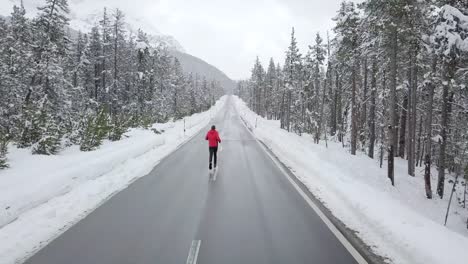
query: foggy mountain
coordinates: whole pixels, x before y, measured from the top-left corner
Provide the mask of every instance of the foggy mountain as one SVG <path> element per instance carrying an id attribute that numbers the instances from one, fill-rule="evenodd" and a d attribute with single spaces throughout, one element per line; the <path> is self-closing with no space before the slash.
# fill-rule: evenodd
<path id="1" fill-rule="evenodd" d="M 197 74 L 201 76 L 205 76 L 209 79 L 213 79 L 218 81 L 225 90 L 227 92 L 231 92 L 235 86 L 235 82 L 231 79 L 223 72 L 219 69 L 212 65 L 199 58 L 173 48 L 170 52 L 173 56 L 179 59 L 185 72 L 192 72 L 193 74 Z"/>

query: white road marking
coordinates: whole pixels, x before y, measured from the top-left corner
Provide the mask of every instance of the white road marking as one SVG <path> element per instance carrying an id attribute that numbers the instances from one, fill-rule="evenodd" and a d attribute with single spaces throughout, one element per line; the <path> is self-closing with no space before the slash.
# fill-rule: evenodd
<path id="1" fill-rule="evenodd" d="M 218 167 L 217 167 L 214 172 L 213 179 L 213 181 L 216 181 L 218 173 Z"/>
<path id="2" fill-rule="evenodd" d="M 199 251 L 201 243 L 201 240 L 193 240 L 190 248 L 188 257 L 186 263 L 187 264 L 196 264 L 197 262 Z"/>
<path id="3" fill-rule="evenodd" d="M 356 260 L 358 264 L 369 264 L 364 258 L 354 247 L 344 236 L 331 221 L 322 211 L 310 198 L 288 174 L 284 169 L 282 165 L 278 162 L 276 158 L 272 156 L 269 152 L 256 137 L 253 133 L 247 126 L 241 117 L 241 122 L 249 132 L 255 139 L 260 146 L 267 154 L 270 158 L 281 171 L 282 173 L 301 196 L 312 209 L 313 209 L 326 225 L 329 229 L 352 256 Z"/>

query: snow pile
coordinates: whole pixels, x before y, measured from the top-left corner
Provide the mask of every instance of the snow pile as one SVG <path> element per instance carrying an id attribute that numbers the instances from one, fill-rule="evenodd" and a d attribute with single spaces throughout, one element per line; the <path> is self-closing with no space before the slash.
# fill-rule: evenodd
<path id="1" fill-rule="evenodd" d="M 125 134 L 127 138 L 114 142 L 105 142 L 98 150 L 90 152 L 80 152 L 78 146 L 71 147 L 54 156 L 31 155 L 29 150 L 12 148 L 8 157 L 12 168 L 0 171 L 0 264 L 13 263 L 24 258 L 61 233 L 68 227 L 82 218 L 111 196 L 126 187 L 135 180 L 148 174 L 160 160 L 169 154 L 192 137 L 208 124 L 212 116 L 223 107 L 227 97 L 223 97 L 208 111 L 185 118 L 186 131 L 184 136 L 184 121 L 169 122 L 164 124 L 156 124 L 152 127 L 164 133 L 156 134 L 152 130 L 134 129 Z"/>
<path id="2" fill-rule="evenodd" d="M 241 99 L 235 97 L 235 103 L 240 115 L 251 128 L 256 137 L 262 141 L 284 162 L 318 199 L 322 201 L 334 214 L 350 228 L 357 231 L 359 236 L 380 255 L 386 257 L 399 264 L 407 263 L 412 264 L 422 263 L 426 264 L 463 263 L 468 260 L 468 233 L 464 222 L 468 216 L 467 210 L 458 205 L 455 196 L 447 228 L 443 226 L 446 207 L 448 202 L 448 195 L 442 200 L 435 198 L 429 201 L 425 197 L 423 171 L 419 171 L 416 177 L 407 176 L 406 160 L 396 159 L 395 171 L 396 187 L 392 187 L 386 176 L 386 168 L 379 168 L 377 160 L 373 160 L 364 155 L 352 156 L 336 142 L 328 142 L 328 149 L 324 143 L 314 144 L 312 135 L 299 136 L 281 129 L 279 122 L 263 119 L 250 110 Z M 452 184 L 447 183 L 445 193 L 450 194 Z M 437 185 L 434 177 L 433 186 Z"/>

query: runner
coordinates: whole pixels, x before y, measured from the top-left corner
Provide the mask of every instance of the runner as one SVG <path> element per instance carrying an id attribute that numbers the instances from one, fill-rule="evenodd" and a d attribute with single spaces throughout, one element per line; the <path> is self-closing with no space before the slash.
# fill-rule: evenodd
<path id="1" fill-rule="evenodd" d="M 216 130 L 216 126 L 212 125 L 211 129 L 207 134 L 205 138 L 209 143 L 209 170 L 213 169 L 212 168 L 212 164 L 213 158 L 214 156 L 214 167 L 216 170 L 217 164 L 217 157 L 218 143 L 221 143 L 221 138 L 220 140 L 219 134 Z"/>

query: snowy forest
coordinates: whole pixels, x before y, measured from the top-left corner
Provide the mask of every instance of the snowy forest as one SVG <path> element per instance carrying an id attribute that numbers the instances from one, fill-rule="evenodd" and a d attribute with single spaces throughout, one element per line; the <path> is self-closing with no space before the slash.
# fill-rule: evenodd
<path id="1" fill-rule="evenodd" d="M 395 156 L 407 159 L 408 174 L 415 177 L 416 171 L 423 171 L 426 197 L 431 199 L 434 193 L 443 198 L 447 172 L 462 177 L 468 177 L 468 68 L 468 2 L 464 0 L 427 0 L 423 1 L 409 0 L 367 0 L 357 4 L 347 1 L 342 2 L 333 20 L 336 24 L 330 37 L 317 34 L 307 51 L 299 51 L 293 27 L 284 65 L 276 64 L 272 57 L 266 70 L 257 58 L 249 80 L 239 82 L 236 92 L 258 114 L 269 119 L 280 120 L 281 128 L 298 134 L 307 133 L 313 136 L 316 144 L 323 140 L 337 140 L 354 155 L 359 151 L 380 162 L 380 166 L 387 164 L 389 183 L 395 186 L 394 169 Z M 437 186 L 431 186 L 431 168 L 437 168 Z"/>
<path id="2" fill-rule="evenodd" d="M 13 144 L 21 148 L 30 148 L 33 154 L 53 155 L 66 146 L 78 144 L 82 151 L 89 151 L 98 147 L 104 139 L 119 140 L 128 128 L 135 127 L 149 128 L 151 124 L 180 118 L 208 109 L 224 92 L 219 83 L 201 76 L 184 73 L 180 63 L 177 59 L 169 55 L 167 48 L 162 44 L 150 43 L 148 36 L 144 31 L 131 32 L 125 28 L 125 16 L 119 9 L 111 10 L 103 9 L 101 18 L 89 32 L 76 31 L 68 26 L 70 12 L 67 0 L 44 0 L 43 5 L 38 8 L 36 17 L 29 19 L 23 6 L 14 6 L 10 17 L 0 19 L 0 169 L 9 166 L 6 157 L 8 145 Z"/>

